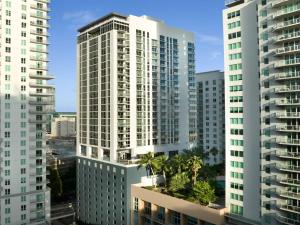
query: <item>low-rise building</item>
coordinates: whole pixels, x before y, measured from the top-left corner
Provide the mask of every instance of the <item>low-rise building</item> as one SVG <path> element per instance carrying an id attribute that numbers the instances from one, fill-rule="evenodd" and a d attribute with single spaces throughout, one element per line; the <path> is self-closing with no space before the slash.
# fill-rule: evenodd
<path id="1" fill-rule="evenodd" d="M 52 118 L 51 127 L 51 137 L 61 138 L 74 137 L 76 136 L 76 113 L 68 112 L 66 113 L 55 113 Z"/>
<path id="2" fill-rule="evenodd" d="M 143 184 L 133 184 L 131 187 L 131 225 L 170 225 L 168 224 L 177 225 L 221 225 L 225 224 L 225 214 L 228 210 L 224 207 L 220 206 L 211 207 L 207 206 L 203 206 L 199 204 L 185 200 L 177 198 L 155 191 L 149 189 L 144 187 Z"/>

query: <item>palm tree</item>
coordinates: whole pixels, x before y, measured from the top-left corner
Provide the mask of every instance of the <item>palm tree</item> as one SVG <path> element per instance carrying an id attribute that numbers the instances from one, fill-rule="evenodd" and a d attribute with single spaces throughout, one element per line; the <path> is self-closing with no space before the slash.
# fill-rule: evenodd
<path id="1" fill-rule="evenodd" d="M 192 177 L 193 185 L 195 185 L 197 181 L 198 173 L 198 172 L 201 168 L 203 164 L 203 163 L 200 157 L 198 156 L 192 156 L 192 157 L 188 159 L 187 164 L 190 169 L 191 169 L 192 173 Z"/>
<path id="2" fill-rule="evenodd" d="M 155 157 L 155 164 L 157 167 L 157 172 L 161 173 L 163 175 L 165 186 L 166 184 L 166 178 L 167 180 L 166 176 L 166 172 L 168 172 L 169 171 L 168 160 L 166 155 L 164 154 L 162 155 L 158 155 L 160 156 Z"/>
<path id="3" fill-rule="evenodd" d="M 150 173 L 151 175 L 152 181 L 152 185 L 153 183 L 156 189 L 156 185 L 153 180 L 153 175 L 154 177 L 155 173 L 154 171 L 156 170 L 157 166 L 154 155 L 152 152 L 148 152 L 147 154 L 142 155 L 142 156 L 138 163 L 138 169 L 140 169 L 142 167 L 146 168 L 147 174 L 148 177 Z"/>
<path id="4" fill-rule="evenodd" d="M 186 168 L 186 159 L 181 155 L 178 154 L 173 157 L 172 158 L 170 162 L 171 170 L 173 175 L 177 173 L 183 173 Z"/>
<path id="5" fill-rule="evenodd" d="M 140 159 L 138 163 L 139 165 L 138 164 L 138 169 L 140 169 L 142 167 L 146 168 L 147 174 L 147 176 L 151 175 L 155 175 L 154 171 L 156 167 L 155 162 L 155 158 L 153 153 L 152 152 L 148 152 L 147 154 L 142 155 L 142 157 Z"/>

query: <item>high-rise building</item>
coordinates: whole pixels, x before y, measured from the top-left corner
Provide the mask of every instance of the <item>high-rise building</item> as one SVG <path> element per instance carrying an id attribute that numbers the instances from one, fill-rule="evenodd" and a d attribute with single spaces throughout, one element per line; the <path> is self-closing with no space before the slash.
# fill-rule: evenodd
<path id="1" fill-rule="evenodd" d="M 259 3 L 258 11 L 259 27 L 261 90 L 261 155 L 262 160 L 261 167 L 262 171 L 261 175 L 262 179 L 261 192 L 261 207 L 262 223 L 267 224 L 300 224 L 300 113 L 300 14 L 300 1 L 289 0 L 263 1 Z"/>
<path id="2" fill-rule="evenodd" d="M 77 177 L 78 219 L 86 223 L 99 224 L 130 224 L 130 192 L 131 184 L 140 182 L 140 176 L 145 175 L 145 171 L 137 170 L 137 165 L 133 163 L 140 156 L 150 151 L 159 154 L 173 155 L 184 149 L 190 148 L 196 141 L 196 111 L 194 34 L 166 26 L 163 22 L 146 16 L 138 17 L 132 15 L 128 16 L 112 13 L 89 24 L 79 30 L 77 49 L 78 49 L 78 121 L 77 138 L 78 172 Z"/>
<path id="3" fill-rule="evenodd" d="M 1 110 L 0 115 L 1 149 L 0 153 L 1 159 L 0 163 L 1 189 L 0 210 L 1 208 L 0 224 L 24 225 L 29 224 L 48 224 L 50 216 L 50 192 L 47 188 L 46 177 L 46 151 L 45 128 L 47 121 L 47 114 L 53 111 L 54 87 L 46 82 L 54 77 L 48 74 L 47 64 L 48 52 L 48 26 L 49 0 L 22 0 L 14 1 L 9 0 L 0 2 L 1 10 L 1 47 L 0 68 L 1 72 L 0 91 Z"/>
<path id="4" fill-rule="evenodd" d="M 225 112 L 224 89 L 224 72 L 218 71 L 208 71 L 210 72 L 197 73 L 196 76 L 197 107 L 197 120 L 198 140 L 198 144 L 202 149 L 205 152 L 209 154 L 205 162 L 211 165 L 216 164 L 223 163 L 225 155 Z"/>
<path id="5" fill-rule="evenodd" d="M 225 106 L 225 122 L 226 126 L 225 130 L 226 156 L 226 206 L 230 211 L 229 220 L 237 219 L 244 222 L 255 223 L 260 221 L 260 213 L 261 209 L 260 198 L 261 173 L 260 166 L 260 92 L 258 42 L 257 1 L 245 0 L 231 0 L 226 2 L 227 7 L 223 12 L 224 34 L 224 52 Z"/>
<path id="6" fill-rule="evenodd" d="M 227 2 L 228 7 L 224 12 L 225 56 L 226 116 L 226 132 L 227 186 L 227 206 L 230 207 L 231 216 L 238 215 L 243 218 L 263 224 L 300 224 L 300 200 L 299 196 L 300 190 L 300 175 L 299 170 L 300 160 L 299 153 L 300 145 L 299 112 L 299 58 L 300 2 L 291 0 L 257 1 L 236 1 Z M 233 136 L 232 129 L 240 129 L 242 133 L 238 136 Z M 241 118 L 233 120 L 232 116 L 241 111 Z M 258 129 L 257 118 L 260 117 L 260 128 Z M 259 93 L 261 99 L 259 104 L 257 93 Z M 262 113 L 257 114 L 259 105 Z M 257 139 L 260 132 L 260 146 Z M 252 146 L 248 146 L 247 142 L 252 142 Z M 236 167 L 243 167 L 237 171 Z M 241 108 L 230 108 L 234 106 Z M 236 149 L 236 144 L 240 146 Z"/>

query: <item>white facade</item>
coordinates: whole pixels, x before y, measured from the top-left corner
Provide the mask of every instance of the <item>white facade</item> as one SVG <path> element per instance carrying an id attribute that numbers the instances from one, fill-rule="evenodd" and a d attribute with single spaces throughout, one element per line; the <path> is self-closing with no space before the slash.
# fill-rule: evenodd
<path id="1" fill-rule="evenodd" d="M 136 169 L 136 165 L 126 165 L 147 152 L 175 154 L 196 144 L 196 110 L 194 34 L 169 27 L 162 22 L 149 17 L 124 16 L 112 13 L 80 29 L 78 39 L 78 109 L 77 138 L 78 174 L 77 191 L 79 220 L 88 223 L 99 224 L 100 219 L 104 223 L 129 224 L 130 212 L 130 184 L 139 181 L 144 172 Z M 115 201 L 108 201 L 108 205 L 98 198 L 84 194 L 88 184 L 102 186 L 94 177 L 89 178 L 83 172 L 88 169 L 98 171 L 105 169 L 102 174 L 101 182 L 114 177 L 122 178 L 122 182 L 112 180 L 105 184 L 108 190 L 94 189 L 100 193 L 104 196 L 122 192 L 122 196 L 110 197 Z M 116 213 L 116 208 L 121 209 L 122 213 Z M 98 208 L 89 208 L 96 204 Z"/>
<path id="2" fill-rule="evenodd" d="M 145 16 L 141 17 L 131 16 L 125 17 L 114 14 L 109 18 L 88 26 L 80 30 L 78 49 L 79 94 L 78 99 L 78 156 L 91 157 L 93 148 L 99 159 L 107 157 L 112 161 L 134 158 L 149 151 L 155 152 L 178 151 L 189 148 L 196 140 L 196 105 L 194 67 L 194 34 L 167 27 L 164 23 Z M 108 26 L 109 32 L 105 32 L 106 36 L 97 34 L 99 27 L 110 23 L 117 23 L 124 26 L 118 30 Z M 93 55 L 100 58 L 94 68 L 87 68 L 83 65 L 89 65 Z M 102 47 L 102 53 L 106 53 L 106 61 L 101 62 L 100 56 Z M 89 109 L 92 103 L 95 110 L 92 119 Z M 90 53 L 92 43 L 94 47 L 94 55 Z M 85 58 L 82 57 L 87 53 L 91 54 Z M 91 82 L 91 74 L 95 76 Z M 98 85 L 93 81 L 100 81 Z M 103 67 L 101 72 L 100 62 Z M 90 48 L 86 51 L 86 45 Z M 86 102 L 86 98 L 91 100 Z"/>
<path id="3" fill-rule="evenodd" d="M 299 44 L 300 36 L 299 32 L 300 28 L 300 1 L 286 0 L 284 1 L 262 1 L 258 8 L 258 12 L 260 27 L 259 39 L 260 47 L 261 103 L 261 117 L 262 175 L 261 197 L 262 221 L 265 224 L 300 224 L 300 132 L 299 126 L 300 122 L 299 112 L 300 86 L 300 55 Z"/>
<path id="4" fill-rule="evenodd" d="M 53 117 L 51 123 L 51 137 L 75 137 L 76 135 L 76 115 L 68 114 L 60 114 L 56 117 Z"/>
<path id="5" fill-rule="evenodd" d="M 196 76 L 197 105 L 197 119 L 198 141 L 198 145 L 202 147 L 203 151 L 209 154 L 205 162 L 211 165 L 220 163 L 224 162 L 225 146 L 225 112 L 224 89 L 224 72 L 218 71 L 208 71 L 210 72 L 197 73 Z"/>
<path id="6" fill-rule="evenodd" d="M 0 165 L 1 186 L 0 195 L 0 224 L 11 224 L 15 225 L 26 224 L 46 224 L 50 218 L 50 192 L 46 186 L 46 164 L 45 137 L 46 115 L 53 109 L 53 87 L 47 84 L 47 80 L 52 79 L 47 73 L 48 25 L 49 0 L 9 0 L 0 2 L 1 16 L 1 30 L 0 85 L 0 99 L 1 105 L 0 120 L 0 128 L 1 136 L 0 145 L 1 149 L 0 154 L 1 158 Z"/>
<path id="7" fill-rule="evenodd" d="M 257 18 L 257 1 L 245 0 L 227 1 L 227 7 L 223 12 L 224 34 L 224 50 L 225 94 L 226 154 L 226 206 L 230 211 L 230 215 L 255 223 L 259 223 L 260 219 L 260 100 L 258 54 L 258 35 L 257 31 L 258 27 Z"/>

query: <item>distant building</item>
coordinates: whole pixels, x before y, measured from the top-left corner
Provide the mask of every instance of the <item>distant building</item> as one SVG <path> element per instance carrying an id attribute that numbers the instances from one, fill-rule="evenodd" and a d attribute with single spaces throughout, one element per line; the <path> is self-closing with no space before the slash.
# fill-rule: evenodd
<path id="1" fill-rule="evenodd" d="M 53 115 L 51 125 L 51 132 L 50 136 L 59 138 L 74 137 L 76 136 L 76 113 L 72 113 L 58 112 L 54 114 Z"/>
<path id="2" fill-rule="evenodd" d="M 211 165 L 221 163 L 224 161 L 225 153 L 225 113 L 224 88 L 224 72 L 218 71 L 208 71 L 210 72 L 197 73 L 196 76 L 197 105 L 197 116 L 198 124 L 197 122 L 198 138 L 198 145 L 203 148 L 203 151 L 209 153 L 209 159 L 205 160 L 205 162 Z"/>
<path id="3" fill-rule="evenodd" d="M 151 224 L 160 225 L 206 225 L 225 225 L 225 214 L 227 211 L 227 209 L 223 207 L 217 207 L 213 208 L 211 207 L 205 206 L 185 200 L 177 198 L 171 196 L 147 189 L 141 184 L 133 184 L 131 187 L 131 225 L 147 225 Z"/>
<path id="4" fill-rule="evenodd" d="M 97 20 L 80 29 L 77 42 L 78 58 L 78 112 L 77 152 L 78 160 L 77 185 L 78 219 L 83 222 L 93 224 L 126 225 L 130 224 L 130 192 L 131 184 L 139 182 L 139 177 L 145 174 L 144 169 L 137 170 L 136 160 L 139 156 L 150 152 L 173 155 L 196 144 L 196 104 L 195 81 L 195 49 L 193 33 L 170 27 L 158 20 L 145 16 L 128 16 L 112 13 Z"/>

